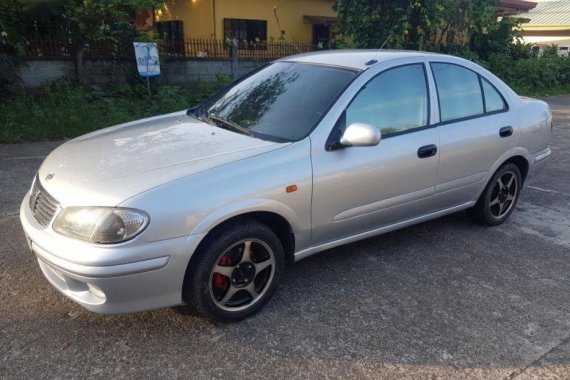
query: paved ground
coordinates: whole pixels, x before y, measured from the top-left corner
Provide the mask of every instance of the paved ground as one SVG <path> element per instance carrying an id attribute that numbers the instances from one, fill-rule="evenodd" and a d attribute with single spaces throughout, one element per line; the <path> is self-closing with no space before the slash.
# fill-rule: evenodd
<path id="1" fill-rule="evenodd" d="M 546 171 L 531 181 L 509 223 L 494 229 L 476 226 L 462 213 L 330 251 L 294 264 L 276 296 L 260 315 L 238 324 L 220 326 L 168 309 L 127 316 L 100 316 L 87 312 L 55 291 L 42 276 L 27 248 L 15 212 L 43 156 L 57 144 L 47 143 L 0 147 L 0 378 L 134 378 L 145 377 L 220 378 L 463 378 L 570 379 L 570 97 L 549 98 L 556 115 L 554 155 Z"/>

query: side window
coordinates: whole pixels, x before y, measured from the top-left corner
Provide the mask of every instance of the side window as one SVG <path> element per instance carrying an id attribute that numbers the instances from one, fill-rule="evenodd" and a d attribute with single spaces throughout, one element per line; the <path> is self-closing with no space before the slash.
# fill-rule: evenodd
<path id="1" fill-rule="evenodd" d="M 438 63 L 432 63 L 431 66 L 436 83 L 440 106 L 441 123 L 454 120 L 483 114 L 484 110 L 483 99 L 479 82 L 478 74 L 466 68 L 454 64 Z"/>
<path id="2" fill-rule="evenodd" d="M 346 111 L 346 126 L 355 123 L 366 123 L 378 127 L 384 136 L 416 128 L 427 126 L 428 122 L 428 93 L 424 64 L 413 64 L 394 68 L 381 73 L 365 85 L 352 101 Z"/>
<path id="3" fill-rule="evenodd" d="M 495 87 L 485 79 L 481 77 L 481 81 L 484 94 L 485 98 L 485 104 L 486 112 L 491 112 L 503 110 L 507 108 L 505 102 L 503 98 Z"/>

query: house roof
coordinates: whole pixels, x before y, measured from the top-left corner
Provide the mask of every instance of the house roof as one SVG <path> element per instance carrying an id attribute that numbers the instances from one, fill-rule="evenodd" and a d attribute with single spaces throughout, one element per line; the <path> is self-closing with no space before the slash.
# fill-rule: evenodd
<path id="1" fill-rule="evenodd" d="M 570 29 L 570 0 L 534 0 L 538 2 L 537 6 L 533 9 L 526 13 L 520 14 L 518 17 L 530 20 L 522 25 L 523 30 L 563 30 Z"/>
<path id="2" fill-rule="evenodd" d="M 497 10 L 498 14 L 505 15 L 510 15 L 517 14 L 523 12 L 527 12 L 536 6 L 536 0 L 532 1 L 522 0 L 500 0 L 497 5 Z"/>

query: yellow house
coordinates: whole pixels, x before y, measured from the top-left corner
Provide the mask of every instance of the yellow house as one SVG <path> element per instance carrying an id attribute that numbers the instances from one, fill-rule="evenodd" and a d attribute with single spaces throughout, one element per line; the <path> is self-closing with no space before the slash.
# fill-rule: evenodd
<path id="1" fill-rule="evenodd" d="M 162 35 L 171 40 L 190 39 L 211 39 L 224 40 L 228 38 L 236 38 L 240 41 L 261 42 L 276 40 L 280 38 L 283 31 L 287 40 L 305 44 L 312 44 L 327 47 L 330 41 L 331 26 L 335 21 L 335 14 L 332 9 L 335 0 L 169 0 L 163 8 L 155 10 L 155 21 L 157 28 Z"/>
<path id="2" fill-rule="evenodd" d="M 517 16 L 529 21 L 521 25 L 524 41 L 538 46 L 542 48 L 553 44 L 558 46 L 561 54 L 567 54 L 570 50 L 570 0 L 532 0 L 537 3 L 535 8 L 526 13 L 521 14 Z"/>

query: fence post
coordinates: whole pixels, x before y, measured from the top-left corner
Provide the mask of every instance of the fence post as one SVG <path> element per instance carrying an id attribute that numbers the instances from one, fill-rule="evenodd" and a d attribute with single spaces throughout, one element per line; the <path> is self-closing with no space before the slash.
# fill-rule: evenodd
<path id="1" fill-rule="evenodd" d="M 77 81 L 81 81 L 82 73 L 82 72 L 84 68 L 84 50 L 80 47 L 78 47 L 76 51 L 74 48 L 75 55 L 74 53 L 75 74 L 75 76 Z"/>
<path id="2" fill-rule="evenodd" d="M 237 38 L 234 37 L 232 40 L 231 47 L 231 73 L 232 77 L 236 77 L 237 68 L 238 64 L 238 42 Z"/>

